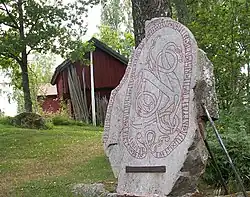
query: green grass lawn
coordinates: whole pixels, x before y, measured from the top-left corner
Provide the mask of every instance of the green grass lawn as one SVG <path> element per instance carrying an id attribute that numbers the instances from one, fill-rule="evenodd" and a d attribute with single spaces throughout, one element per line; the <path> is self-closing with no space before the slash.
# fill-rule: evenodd
<path id="1" fill-rule="evenodd" d="M 0 196 L 13 196 L 36 197 L 34 196 L 45 197 L 72 196 L 71 190 L 72 184 L 79 183 L 86 183 L 101 182 L 105 184 L 109 190 L 113 188 L 115 181 L 108 161 L 104 155 L 101 139 L 103 128 L 99 127 L 83 126 L 59 126 L 55 127 L 51 130 L 37 130 L 17 128 L 0 124 Z"/>

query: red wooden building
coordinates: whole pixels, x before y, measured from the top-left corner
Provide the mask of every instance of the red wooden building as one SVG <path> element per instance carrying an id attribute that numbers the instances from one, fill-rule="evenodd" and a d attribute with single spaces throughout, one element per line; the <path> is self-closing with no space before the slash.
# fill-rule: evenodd
<path id="1" fill-rule="evenodd" d="M 128 60 L 123 56 L 113 50 L 105 44 L 95 38 L 93 38 L 89 41 L 94 43 L 95 49 L 92 53 L 86 54 L 87 59 L 88 57 L 89 59 L 91 54 L 93 59 L 92 63 L 93 67 L 94 83 L 95 96 L 99 99 L 105 97 L 109 100 L 110 94 L 113 89 L 118 85 L 124 74 L 127 66 Z M 77 93 L 75 92 L 81 89 L 80 94 L 87 96 L 82 98 L 87 102 L 87 108 L 90 113 L 91 103 L 91 80 L 90 65 L 84 65 L 78 62 L 73 63 L 69 60 L 66 60 L 56 68 L 51 81 L 51 85 L 56 85 L 57 89 L 57 97 L 63 100 L 65 100 L 70 107 L 73 116 L 75 115 L 77 108 L 74 103 L 79 102 L 76 100 L 83 100 L 80 98 L 76 98 L 79 97 L 79 92 Z M 72 94 L 76 94 L 75 95 L 75 100 L 72 95 Z"/>
<path id="2" fill-rule="evenodd" d="M 44 112 L 49 113 L 56 113 L 60 108 L 60 104 L 57 95 L 57 91 L 56 86 L 52 86 L 51 84 L 42 84 L 44 85 L 40 85 L 39 89 L 38 87 L 38 92 L 37 97 L 38 103 L 39 101 Z"/>

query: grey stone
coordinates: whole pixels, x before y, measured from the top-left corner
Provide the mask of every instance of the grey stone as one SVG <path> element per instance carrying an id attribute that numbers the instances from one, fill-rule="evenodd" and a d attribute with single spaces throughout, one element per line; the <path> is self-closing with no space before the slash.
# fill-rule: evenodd
<path id="1" fill-rule="evenodd" d="M 198 52 L 198 62 L 197 73 L 198 79 L 196 83 L 195 90 L 195 97 L 197 106 L 198 116 L 200 117 L 204 117 L 206 118 L 207 116 L 205 112 L 202 108 L 202 103 L 205 104 L 212 118 L 215 120 L 219 118 L 218 107 L 218 101 L 215 89 L 215 81 L 212 62 L 210 61 L 203 50 L 199 49 Z"/>
<path id="2" fill-rule="evenodd" d="M 213 117 L 217 117 L 213 107 L 212 98 L 202 91 L 213 91 L 214 85 L 210 83 L 212 75 L 206 73 L 212 71 L 206 67 L 208 61 L 198 52 L 198 48 L 195 40 L 191 32 L 183 25 L 169 18 L 156 18 L 146 23 L 146 34 L 145 38 L 135 50 L 130 59 L 130 61 L 124 76 L 117 88 L 112 91 L 107 111 L 103 137 L 105 153 L 109 158 L 114 175 L 118 178 L 117 192 L 118 196 L 140 196 L 151 197 L 156 196 L 160 197 L 171 196 L 188 196 L 196 191 L 197 181 L 203 172 L 206 164 L 207 154 L 198 123 L 198 119 L 204 115 L 199 105 L 201 101 L 208 97 L 210 99 L 206 103 L 214 114 Z M 140 167 L 143 166 L 166 166 L 166 173 L 126 173 L 126 166 Z M 201 81 L 204 86 L 198 87 Z"/>
<path id="3" fill-rule="evenodd" d="M 104 185 L 100 183 L 96 183 L 92 184 L 78 184 L 74 185 L 72 191 L 75 195 L 79 196 L 88 197 L 107 197 L 109 193 L 105 190 Z"/>
<path id="4" fill-rule="evenodd" d="M 109 197 L 117 197 L 117 193 L 110 193 L 106 196 Z"/>
<path id="5" fill-rule="evenodd" d="M 197 183 L 200 176 L 204 173 L 204 169 L 205 169 L 208 156 L 208 154 L 206 150 L 204 142 L 200 133 L 200 131 L 196 130 L 196 135 L 193 143 L 189 150 L 186 160 L 183 165 L 182 169 L 180 171 L 182 175 L 179 178 L 176 182 L 171 192 L 168 196 L 176 197 L 183 196 L 188 196 L 196 192 L 197 190 Z"/>

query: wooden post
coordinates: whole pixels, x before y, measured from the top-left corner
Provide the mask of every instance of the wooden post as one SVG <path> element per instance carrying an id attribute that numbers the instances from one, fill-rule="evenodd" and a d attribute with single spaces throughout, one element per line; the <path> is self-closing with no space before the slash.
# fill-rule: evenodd
<path id="1" fill-rule="evenodd" d="M 94 72 L 93 65 L 94 67 L 93 62 L 93 53 L 91 50 L 90 55 L 90 67 L 91 83 L 91 98 L 92 114 L 92 122 L 95 127 L 96 125 L 96 120 L 95 105 L 95 94 L 94 79 Z"/>

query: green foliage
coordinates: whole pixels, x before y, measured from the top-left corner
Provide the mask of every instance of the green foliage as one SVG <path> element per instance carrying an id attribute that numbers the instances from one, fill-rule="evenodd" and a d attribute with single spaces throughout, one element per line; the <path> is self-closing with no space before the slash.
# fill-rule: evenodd
<path id="1" fill-rule="evenodd" d="M 42 0 L 38 1 L 34 0 L 1 0 L 0 5 L 0 66 L 6 69 L 10 69 L 13 78 L 16 83 L 17 88 L 23 87 L 25 110 L 31 112 L 32 110 L 32 104 L 29 85 L 28 56 L 32 53 L 36 52 L 41 53 L 46 53 L 50 51 L 54 53 L 62 55 L 64 57 L 76 58 L 76 54 L 79 54 L 77 58 L 82 58 L 83 54 L 86 50 L 81 39 L 86 31 L 86 26 L 84 23 L 84 15 L 85 17 L 89 6 L 92 6 L 100 2 L 97 0 L 91 0 L 87 1 L 83 0 L 77 0 L 67 4 L 60 0 L 58 1 L 52 1 Z"/>
<path id="2" fill-rule="evenodd" d="M 47 129 L 51 128 L 52 125 L 50 124 L 46 124 L 46 120 L 41 116 L 35 113 L 25 112 L 23 113 L 21 113 L 16 116 L 12 118 L 11 123 L 14 126 L 23 128 L 36 129 Z"/>
<path id="3" fill-rule="evenodd" d="M 51 113 L 45 112 L 41 110 L 40 113 L 44 119 L 52 125 L 59 126 L 59 125 L 76 126 L 86 126 L 86 123 L 84 122 L 75 120 L 70 117 L 70 112 L 69 112 L 66 104 L 62 101 L 60 103 L 60 107 L 59 111 L 55 113 Z"/>
<path id="4" fill-rule="evenodd" d="M 0 4 L 2 9 L 0 13 L 1 31 L 0 31 L 3 36 L 1 39 L 1 44 L 0 53 L 2 57 L 8 57 L 15 60 L 20 59 L 19 54 L 23 51 L 23 47 L 27 47 L 27 55 L 32 51 L 43 52 L 50 50 L 57 53 L 66 54 L 68 49 L 72 46 L 79 44 L 72 41 L 72 36 L 79 38 L 85 34 L 86 28 L 84 25 L 84 17 L 87 13 L 87 6 L 97 4 L 98 0 L 91 0 L 87 2 L 82 0 L 78 0 L 71 3 L 66 4 L 61 1 L 50 1 L 42 0 L 38 2 L 34 0 L 24 1 L 20 0 L 16 1 L 4 0 Z M 23 23 L 24 33 L 24 38 L 20 38 L 19 35 L 21 28 L 21 23 Z M 19 3 L 22 3 L 22 10 L 18 10 Z M 24 17 L 17 17 L 22 12 Z M 59 42 L 60 47 L 57 46 Z"/>
<path id="5" fill-rule="evenodd" d="M 45 124 L 44 129 L 50 130 L 54 128 L 54 125 L 52 120 L 50 119 L 45 119 Z"/>
<path id="6" fill-rule="evenodd" d="M 132 31 L 133 33 L 133 26 L 132 13 L 131 0 L 120 1 L 122 0 L 109 0 L 107 1 L 103 1 L 102 4 L 101 25 L 99 28 L 100 32 L 95 36 L 110 47 L 119 53 L 128 58 L 130 55 L 135 45 L 134 37 Z"/>
<path id="7" fill-rule="evenodd" d="M 250 156 L 249 158 L 250 152 L 250 137 L 246 135 L 242 134 L 221 134 L 230 155 L 235 165 L 239 170 L 245 186 L 249 190 L 250 188 Z M 210 145 L 216 157 L 219 166 L 222 172 L 223 176 L 226 181 L 228 186 L 232 191 L 232 192 L 236 192 L 238 188 L 236 187 L 238 183 L 237 183 L 235 175 L 224 153 L 219 145 L 217 140 L 210 138 Z M 210 161 L 207 166 L 205 175 L 204 176 L 205 181 L 209 184 L 212 185 L 218 184 L 218 177 L 214 167 L 211 161 Z"/>
<path id="8" fill-rule="evenodd" d="M 132 33 L 119 31 L 118 29 L 113 29 L 109 26 L 108 26 L 103 25 L 99 27 L 100 32 L 96 35 L 95 36 L 110 47 L 114 50 L 128 58 L 130 55 L 134 47 L 134 38 Z"/>
<path id="9" fill-rule="evenodd" d="M 208 55 L 209 59 L 213 62 L 214 66 L 216 85 L 220 107 L 222 109 L 230 110 L 230 108 L 239 104 L 249 103 L 250 68 L 249 66 L 250 58 L 250 44 L 249 46 L 250 38 L 249 30 L 250 22 L 250 10 L 247 1 L 240 1 L 236 0 L 226 1 L 225 0 L 221 1 L 209 0 L 211 1 L 194 1 L 188 4 L 190 19 L 188 26 L 194 34 L 198 43 L 199 47 L 203 49 Z M 244 68 L 248 72 L 242 72 Z"/>
<path id="10" fill-rule="evenodd" d="M 3 116 L 1 117 L 0 118 L 0 124 L 5 125 L 12 125 L 12 117 L 7 116 Z"/>
<path id="11" fill-rule="evenodd" d="M 70 125 L 85 126 L 86 124 L 86 123 L 79 121 L 77 121 L 66 116 L 58 115 L 54 115 L 56 116 L 52 117 L 52 121 L 54 125 Z"/>
<path id="12" fill-rule="evenodd" d="M 64 125 L 81 126 L 86 126 L 86 123 L 81 121 L 77 121 L 71 118 L 69 114 L 71 113 L 68 110 L 68 108 L 64 101 L 61 101 L 60 104 L 60 108 L 56 113 L 52 112 L 51 113 L 45 112 L 41 110 L 40 113 L 44 119 L 51 123 L 52 125 L 56 125 L 56 126 L 60 125 Z"/>
<path id="13" fill-rule="evenodd" d="M 71 121 L 68 117 L 62 116 L 56 115 L 58 116 L 54 116 L 52 119 L 53 124 L 56 125 L 71 125 Z"/>
<path id="14" fill-rule="evenodd" d="M 238 106 L 230 109 L 230 111 L 228 110 L 221 110 L 221 116 L 218 122 L 216 122 L 220 131 L 221 132 L 226 134 L 227 133 L 245 133 L 248 135 L 250 135 L 250 110 L 248 106 Z"/>
<path id="15" fill-rule="evenodd" d="M 94 45 L 92 44 L 94 43 L 85 42 L 81 42 L 75 41 L 75 44 L 72 46 L 74 46 L 74 50 L 73 50 L 68 54 L 68 58 L 73 62 L 78 61 L 82 62 L 86 64 L 89 64 L 89 59 L 88 61 L 85 57 L 85 54 L 88 52 L 94 51 L 95 49 Z"/>
<path id="16" fill-rule="evenodd" d="M 122 29 L 124 28 L 126 32 L 128 32 L 132 33 L 133 31 L 133 25 L 132 10 L 131 1 L 129 0 L 108 0 L 106 1 L 102 1 L 102 9 L 101 20 L 101 24 L 105 26 L 109 26 L 111 29 L 116 30 Z"/>
<path id="17" fill-rule="evenodd" d="M 5 113 L 3 113 L 5 112 L 0 109 L 0 118 L 4 116 Z M 2 90 L 0 88 L 0 96 L 2 94 Z"/>
<path id="18" fill-rule="evenodd" d="M 31 98 L 33 105 L 33 112 L 38 113 L 40 112 L 40 107 L 41 109 L 40 103 L 37 99 L 38 93 L 43 94 L 40 88 L 41 88 L 42 85 L 49 84 L 52 76 L 52 69 L 55 64 L 55 55 L 51 54 L 47 53 L 49 54 L 35 54 L 35 55 L 28 68 L 29 73 L 29 84 L 31 96 Z M 12 72 L 8 72 L 8 74 L 11 79 L 11 83 L 13 86 L 14 91 L 13 94 L 13 99 L 17 102 L 18 108 L 18 113 L 21 113 L 25 111 L 24 102 L 24 97 L 23 92 L 20 88 L 21 80 L 18 76 L 18 78 L 14 77 L 18 75 Z M 42 96 L 44 95 L 39 95 Z"/>
<path id="19" fill-rule="evenodd" d="M 221 115 L 220 119 L 216 124 L 219 131 L 231 158 L 238 169 L 245 186 L 248 189 L 250 189 L 250 144 L 249 121 L 249 109 L 241 110 L 245 108 L 233 108 L 231 112 L 224 111 Z M 232 192 L 239 190 L 236 187 L 238 183 L 237 182 L 235 176 L 227 158 L 226 158 L 225 154 L 220 146 L 218 141 L 210 127 L 208 131 L 208 141 L 211 148 L 217 160 L 217 162 L 222 172 L 223 176 L 229 187 Z M 209 184 L 214 185 L 218 184 L 218 177 L 214 167 L 211 160 L 209 162 L 204 176 L 204 180 Z"/>
<path id="20" fill-rule="evenodd" d="M 194 35 L 200 48 L 204 50 L 208 55 L 209 59 L 213 62 L 219 105 L 221 112 L 220 118 L 216 123 L 225 144 L 235 164 L 238 168 L 244 181 L 245 186 L 250 190 L 250 162 L 249 158 L 250 152 L 250 138 L 249 134 L 250 128 L 250 112 L 249 107 L 250 99 L 249 95 L 250 77 L 250 47 L 249 49 L 250 36 L 249 31 L 250 21 L 249 2 L 236 0 L 226 1 L 225 0 L 219 1 L 214 0 L 204 1 L 185 1 L 186 7 L 181 4 L 182 0 L 174 0 L 177 9 L 174 13 L 174 17 L 180 19 L 185 22 Z M 227 183 L 233 191 L 236 191 L 235 185 L 235 177 L 231 168 L 217 140 L 214 135 L 212 130 L 208 131 L 208 141 L 222 170 L 222 173 Z M 210 160 L 204 178 L 208 184 L 213 184 L 218 183 L 218 179 L 214 168 Z M 186 12 L 188 9 L 188 17 Z"/>

